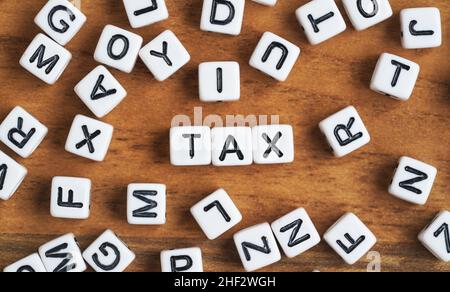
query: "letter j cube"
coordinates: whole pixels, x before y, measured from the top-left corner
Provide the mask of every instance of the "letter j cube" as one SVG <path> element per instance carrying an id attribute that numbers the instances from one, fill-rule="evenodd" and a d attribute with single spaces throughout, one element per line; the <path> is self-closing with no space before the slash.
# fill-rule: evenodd
<path id="1" fill-rule="evenodd" d="M 361 118 L 356 110 L 352 105 L 323 120 L 319 125 L 320 129 L 325 136 L 336 157 L 341 157 L 345 156 L 369 143 L 371 138 Z"/>

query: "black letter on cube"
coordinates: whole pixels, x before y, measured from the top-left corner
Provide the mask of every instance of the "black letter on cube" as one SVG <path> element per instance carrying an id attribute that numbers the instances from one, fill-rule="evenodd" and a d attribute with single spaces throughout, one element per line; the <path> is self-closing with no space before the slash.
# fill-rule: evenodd
<path id="1" fill-rule="evenodd" d="M 244 242 L 242 243 L 242 247 L 247 261 L 249 261 L 251 260 L 251 256 L 249 252 L 249 249 L 252 249 L 265 254 L 270 254 L 271 252 L 271 250 L 269 246 L 267 238 L 264 235 L 261 239 L 264 245 L 263 247 L 253 244 L 254 243 Z"/>
<path id="2" fill-rule="evenodd" d="M 313 19 L 315 18 L 310 14 L 309 13 L 308 18 L 313 27 L 315 33 L 319 33 L 320 31 L 319 27 L 317 26 L 321 23 L 327 20 L 335 15 L 334 12 L 329 12 L 329 13 L 317 19 Z"/>
<path id="3" fill-rule="evenodd" d="M 300 238 L 296 239 L 299 232 L 303 223 L 303 220 L 299 219 L 298 219 L 280 229 L 280 232 L 284 233 L 285 232 L 291 229 L 293 229 L 289 241 L 288 246 L 292 248 L 293 247 L 301 243 L 310 239 L 311 237 L 309 233 L 305 235 Z"/>
<path id="4" fill-rule="evenodd" d="M 392 65 L 393 65 L 397 67 L 392 81 L 391 84 L 392 87 L 394 87 L 396 86 L 401 73 L 402 69 L 404 69 L 407 71 L 411 70 L 410 69 L 410 66 L 407 65 L 394 60 L 391 61 Z"/>
<path id="5" fill-rule="evenodd" d="M 211 24 L 220 25 L 226 25 L 232 22 L 235 16 L 235 8 L 233 4 L 229 1 L 223 0 L 213 0 L 212 7 L 211 15 L 210 18 L 210 22 Z M 217 20 L 216 17 L 218 5 L 223 5 L 227 6 L 229 10 L 229 14 L 227 18 L 223 20 Z"/>
<path id="6" fill-rule="evenodd" d="M 173 256 L 170 258 L 171 264 L 171 268 L 172 272 L 181 272 L 189 270 L 193 265 L 193 261 L 192 258 L 186 255 L 183 255 L 179 256 Z M 177 266 L 177 262 L 179 262 L 180 261 L 184 261 L 187 263 L 183 266 Z"/>
<path id="7" fill-rule="evenodd" d="M 67 7 L 62 5 L 58 5 L 51 9 L 51 10 L 48 16 L 48 23 L 51 29 L 59 33 L 65 33 L 70 27 L 68 23 L 61 19 L 60 22 L 61 26 L 62 24 L 62 28 L 60 28 L 56 27 L 53 21 L 54 16 L 58 11 L 62 11 L 66 12 L 69 16 L 70 20 L 73 22 L 76 18 L 75 14 L 68 8 Z"/>
<path id="8" fill-rule="evenodd" d="M 352 134 L 351 129 L 355 121 L 355 117 L 351 117 L 347 125 L 340 124 L 336 126 L 334 130 L 334 134 L 338 142 L 339 142 L 340 146 L 345 146 L 363 137 L 363 133 L 360 132 L 354 135 Z M 348 138 L 344 139 L 343 139 L 340 134 L 341 131 L 344 131 Z"/>
<path id="9" fill-rule="evenodd" d="M 165 61 L 168 66 L 173 66 L 173 64 L 169 57 L 168 56 L 168 43 L 165 41 L 163 41 L 162 46 L 162 52 L 163 53 L 152 50 L 150 52 L 151 55 L 156 57 L 161 58 Z"/>
<path id="10" fill-rule="evenodd" d="M 422 194 L 422 191 L 412 186 L 414 184 L 425 180 L 429 178 L 427 174 L 420 171 L 411 167 L 407 166 L 406 168 L 405 166 L 405 171 L 406 171 L 413 174 L 418 175 L 418 177 L 400 182 L 399 185 L 402 188 L 412 192 L 419 195 Z"/>
<path id="11" fill-rule="evenodd" d="M 27 133 L 26 133 L 22 131 L 23 125 L 23 118 L 19 117 L 18 120 L 18 124 L 17 128 L 15 128 L 11 129 L 8 133 L 8 138 L 12 144 L 13 143 L 17 148 L 21 149 L 25 146 L 35 133 L 37 129 L 33 128 Z M 20 136 L 22 140 L 20 142 L 15 139 L 14 136 L 16 134 Z"/>
<path id="12" fill-rule="evenodd" d="M 377 1 L 378 0 L 370 0 L 373 4 L 373 11 L 369 13 L 364 10 L 362 3 L 363 0 L 358 0 L 357 3 L 357 7 L 361 15 L 366 18 L 370 18 L 375 17 L 379 10 L 379 5 Z"/>
<path id="13" fill-rule="evenodd" d="M 156 218 L 157 214 L 153 212 L 147 212 L 157 207 L 157 202 L 146 197 L 152 196 L 156 196 L 158 193 L 155 191 L 134 191 L 132 196 L 148 204 L 147 206 L 143 207 L 133 211 L 133 217 L 140 218 Z"/>
<path id="14" fill-rule="evenodd" d="M 204 211 L 207 212 L 211 210 L 212 208 L 216 207 L 221 214 L 227 223 L 231 221 L 231 218 L 223 207 L 221 203 L 220 202 L 216 200 L 204 208 Z"/>
<path id="15" fill-rule="evenodd" d="M 345 246 L 341 240 L 337 240 L 337 244 L 348 254 L 352 253 L 366 238 L 365 236 L 362 236 L 358 238 L 359 239 L 355 241 L 347 232 L 344 236 L 350 243 L 352 245 L 349 247 Z"/>
<path id="16" fill-rule="evenodd" d="M 46 48 L 44 45 L 40 45 L 39 47 L 29 60 L 30 63 L 34 63 L 37 59 L 37 66 L 40 70 L 41 69 L 46 66 L 45 72 L 47 75 L 50 74 L 60 59 L 59 55 L 55 55 L 45 60 L 44 61 L 44 56 Z"/>
<path id="17" fill-rule="evenodd" d="M 74 203 L 74 194 L 73 190 L 69 190 L 68 195 L 68 199 L 65 203 L 63 200 L 63 190 L 60 186 L 58 189 L 58 197 L 57 202 L 58 206 L 66 208 L 83 208 L 83 203 Z"/>
<path id="18" fill-rule="evenodd" d="M 94 100 L 98 100 L 100 99 L 116 93 L 117 91 L 116 89 L 112 89 L 108 90 L 102 85 L 102 83 L 104 80 L 105 76 L 102 74 L 100 75 L 99 75 L 98 79 L 95 85 L 91 94 L 91 99 Z M 100 91 L 100 93 L 96 93 L 99 91 Z"/>
<path id="19" fill-rule="evenodd" d="M 68 244 L 66 243 L 62 243 L 64 244 L 59 245 L 54 248 L 51 249 L 45 253 L 45 256 L 49 258 L 63 259 L 59 265 L 52 271 L 54 272 L 68 272 L 76 268 L 76 264 L 67 265 L 73 257 L 74 256 L 70 253 L 58 253 L 68 248 Z"/>
<path id="20" fill-rule="evenodd" d="M 0 164 L 0 190 L 3 190 L 3 187 L 5 182 L 6 176 L 8 169 L 7 165 L 6 164 L 2 164 L 1 166 Z"/>
<path id="21" fill-rule="evenodd" d="M 192 159 L 195 157 L 195 142 L 194 144 L 195 139 L 197 139 L 201 138 L 201 135 L 199 134 L 183 134 L 182 137 L 187 139 L 191 139 L 189 141 L 190 148 L 189 152 L 191 160 Z"/>
<path id="22" fill-rule="evenodd" d="M 277 70 L 280 70 L 284 64 L 288 56 L 289 52 L 286 46 L 278 42 L 272 42 L 267 49 L 265 53 L 262 58 L 262 62 L 266 62 L 270 56 L 272 52 L 275 48 L 278 48 L 282 50 L 282 56 L 279 61 L 276 67 Z"/>
<path id="23" fill-rule="evenodd" d="M 125 57 L 128 52 L 129 48 L 129 40 L 123 35 L 117 34 L 112 37 L 108 44 L 107 51 L 109 57 L 114 60 L 120 60 Z M 116 41 L 119 41 L 117 40 L 122 40 L 124 44 L 124 46 L 121 53 L 119 54 L 114 54 L 113 49 L 113 47 Z"/>
<path id="24" fill-rule="evenodd" d="M 114 262 L 109 265 L 102 264 L 99 259 L 99 257 L 97 253 L 96 253 L 92 255 L 92 259 L 96 265 L 100 268 L 105 271 L 111 271 L 115 268 L 117 267 L 120 262 L 121 256 L 119 249 L 114 245 L 112 243 L 106 242 L 99 247 L 99 250 L 106 258 L 109 254 L 107 249 L 109 248 L 114 252 L 115 256 Z"/>
<path id="25" fill-rule="evenodd" d="M 447 223 L 444 223 L 434 234 L 434 235 L 436 238 L 440 236 L 440 234 L 444 232 L 446 246 L 447 252 L 448 253 L 450 254 L 450 234 L 449 227 Z"/>
<path id="26" fill-rule="evenodd" d="M 415 29 L 415 27 L 418 23 L 418 21 L 414 20 L 412 20 L 409 25 L 409 30 L 411 34 L 411 35 L 416 36 L 427 36 L 434 35 L 435 32 L 432 30 L 424 30 L 420 31 Z"/>
<path id="27" fill-rule="evenodd" d="M 235 153 L 238 157 L 239 160 L 244 160 L 245 157 L 240 149 L 238 144 L 235 138 L 231 135 L 227 137 L 223 150 L 219 158 L 221 160 L 219 161 L 224 161 L 226 159 L 226 155 L 229 154 L 233 154 Z M 229 148 L 232 142 L 233 144 L 234 149 L 229 149 Z"/>
<path id="28" fill-rule="evenodd" d="M 158 9 L 157 0 L 151 0 L 151 6 L 135 11 L 134 14 L 135 16 L 139 16 L 146 13 L 154 11 Z"/>

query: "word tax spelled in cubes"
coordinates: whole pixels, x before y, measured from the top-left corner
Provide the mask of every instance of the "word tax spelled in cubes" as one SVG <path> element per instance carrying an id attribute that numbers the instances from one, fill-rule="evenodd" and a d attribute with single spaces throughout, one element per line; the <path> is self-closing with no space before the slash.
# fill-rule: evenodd
<path id="1" fill-rule="evenodd" d="M 209 240 L 214 240 L 236 225 L 242 220 L 242 216 L 230 197 L 224 189 L 220 189 L 202 200 L 191 208 L 191 213 Z"/>
<path id="2" fill-rule="evenodd" d="M 425 205 L 431 192 L 434 181 L 437 174 L 437 170 L 435 167 L 409 157 L 402 157 L 400 160 L 391 184 L 389 188 L 389 193 L 394 196 L 411 203 L 421 205 Z"/>
<path id="3" fill-rule="evenodd" d="M 126 12 L 130 23 L 133 28 L 138 28 L 150 25 L 157 22 L 162 21 L 168 18 L 169 14 L 164 0 L 123 0 Z"/>
<path id="4" fill-rule="evenodd" d="M 162 184 L 129 184 L 127 192 L 127 218 L 129 224 L 138 225 L 162 225 L 166 223 L 166 186 Z"/>
<path id="5" fill-rule="evenodd" d="M 107 153 L 112 139 L 113 131 L 113 127 L 110 125 L 82 115 L 77 115 L 74 119 L 65 146 L 66 151 L 82 157 L 96 161 L 103 161 Z"/>
<path id="6" fill-rule="evenodd" d="M 162 251 L 160 256 L 161 266 L 161 272 L 203 272 L 203 268 L 202 253 L 200 248 L 194 247 L 192 248 L 178 249 Z"/>
<path id="7" fill-rule="evenodd" d="M 143 41 L 143 37 L 112 25 L 106 25 L 101 35 L 94 54 L 94 59 L 98 62 L 109 66 L 126 73 L 131 73 L 134 67 L 138 57 L 139 51 L 141 48 Z"/>
<path id="8" fill-rule="evenodd" d="M 347 213 L 336 222 L 323 236 L 325 240 L 346 263 L 350 265 L 354 264 L 366 254 L 375 245 L 377 240 L 373 233 L 371 232 L 357 216 L 351 213 Z"/>
<path id="9" fill-rule="evenodd" d="M 450 228 L 449 230 L 450 222 L 450 212 L 446 211 L 443 211 L 438 214 L 428 226 L 420 233 L 418 238 L 427 249 L 434 255 L 439 259 L 445 262 L 450 262 Z"/>
<path id="10" fill-rule="evenodd" d="M 0 140 L 7 146 L 23 158 L 28 158 L 34 152 L 44 139 L 48 132 L 48 129 L 34 117 L 22 108 L 18 106 L 13 109 L 5 119 L 0 126 Z"/>
<path id="11" fill-rule="evenodd" d="M 74 90 L 77 95 L 98 118 L 102 118 L 108 114 L 123 101 L 127 94 L 126 90 L 122 86 L 112 74 L 105 67 L 100 65 L 92 71 L 75 86 Z"/>
<path id="12" fill-rule="evenodd" d="M 39 254 L 45 267 L 48 272 L 84 272 L 87 268 L 82 256 L 81 252 L 75 237 L 73 234 L 67 234 L 62 236 L 43 245 L 39 249 Z"/>
<path id="13" fill-rule="evenodd" d="M 296 15 L 300 24 L 303 28 L 307 38 L 312 45 L 317 45 L 341 33 L 346 30 L 346 24 L 343 17 L 338 8 L 334 0 L 314 0 L 307 3 L 296 10 Z"/>
<path id="14" fill-rule="evenodd" d="M 380 56 L 373 74 L 370 87 L 372 90 L 391 97 L 404 101 L 408 100 L 412 94 L 420 71 L 420 66 L 413 62 L 398 56 L 386 53 L 385 53 Z"/>
<path id="15" fill-rule="evenodd" d="M 370 136 L 361 118 L 356 110 L 353 106 L 349 106 L 319 123 L 319 128 L 325 136 L 336 157 L 342 157 L 354 151 L 370 142 Z"/>
<path id="16" fill-rule="evenodd" d="M 432 7 L 423 7 L 419 8 L 411 8 L 405 9 L 400 12 L 401 31 L 402 41 L 402 46 L 407 49 L 418 49 L 439 47 L 442 43 L 441 18 L 439 9 Z"/>
<path id="17" fill-rule="evenodd" d="M 25 178 L 27 174 L 27 169 L 19 164 L 11 158 L 4 153 L 5 152 L 0 151 L 0 199 L 5 200 L 10 199 L 19 187 Z"/>
<path id="18" fill-rule="evenodd" d="M 97 272 L 122 272 L 135 260 L 135 255 L 128 247 L 115 233 L 110 230 L 107 230 L 90 245 L 83 253 L 83 257 L 89 265 Z"/>
<path id="19" fill-rule="evenodd" d="M 203 0 L 203 6 L 200 26 L 201 30 L 231 35 L 239 35 L 241 31 L 243 21 L 245 5 L 245 0 Z"/>
<path id="20" fill-rule="evenodd" d="M 86 21 L 86 16 L 81 11 L 68 1 L 64 0 L 49 0 L 35 18 L 35 22 L 44 32 L 61 45 L 64 46 L 78 33 Z"/>
<path id="21" fill-rule="evenodd" d="M 91 180 L 85 178 L 65 177 L 54 177 L 52 181 L 51 200 L 51 215 L 56 218 L 79 219 L 88 219 L 90 212 L 91 186 Z"/>
<path id="22" fill-rule="evenodd" d="M 8 273 L 43 273 L 47 272 L 41 259 L 37 253 L 35 253 L 14 263 L 4 268 L 3 272 Z"/>
<path id="23" fill-rule="evenodd" d="M 271 228 L 268 223 L 263 223 L 240 231 L 234 235 L 234 241 L 243 265 L 244 269 L 248 272 L 254 271 L 272 264 L 281 260 L 281 255 Z"/>

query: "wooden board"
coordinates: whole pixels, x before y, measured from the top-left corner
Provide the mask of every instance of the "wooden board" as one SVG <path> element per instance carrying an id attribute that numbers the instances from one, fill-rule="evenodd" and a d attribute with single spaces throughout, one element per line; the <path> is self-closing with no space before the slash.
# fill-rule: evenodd
<path id="1" fill-rule="evenodd" d="M 88 23 L 67 47 L 73 53 L 73 60 L 58 83 L 50 87 L 25 72 L 18 64 L 20 56 L 39 30 L 32 20 L 46 0 L 37 0 L 21 4 L 16 1 L 0 1 L 0 89 L 0 120 L 15 106 L 21 105 L 50 128 L 49 135 L 30 159 L 20 159 L 2 144 L 0 148 L 28 168 L 30 174 L 11 201 L 0 202 L 0 269 L 33 252 L 42 244 L 68 232 L 75 233 L 84 249 L 105 229 L 111 228 L 136 252 L 137 258 L 128 271 L 160 271 L 159 252 L 165 249 L 197 246 L 202 247 L 205 271 L 243 271 L 232 238 L 234 232 L 261 222 L 270 222 L 298 207 L 306 208 L 321 234 L 346 212 L 355 212 L 377 236 L 379 241 L 373 250 L 381 253 L 382 271 L 450 271 L 450 266 L 435 259 L 417 240 L 418 233 L 441 210 L 450 208 L 450 163 L 449 32 L 450 1 L 402 0 L 391 1 L 396 16 L 364 32 L 357 32 L 349 26 L 346 32 L 318 46 L 310 46 L 295 19 L 294 10 L 307 0 L 280 0 L 274 9 L 247 1 L 242 33 L 238 38 L 199 31 L 202 0 L 166 0 L 171 16 L 167 21 L 134 31 L 149 41 L 166 29 L 173 30 L 193 56 L 191 62 L 164 84 L 156 81 L 140 61 L 131 75 L 112 71 L 129 93 L 125 101 L 103 120 L 115 126 L 114 138 L 105 163 L 93 163 L 64 151 L 64 145 L 73 117 L 77 114 L 92 115 L 73 91 L 74 85 L 97 65 L 92 56 L 103 27 L 109 23 L 131 30 L 121 1 L 101 0 L 81 0 L 82 10 L 88 17 Z M 172 118 L 180 113 L 193 117 L 194 107 L 202 107 L 203 115 L 279 115 L 280 122 L 295 126 L 296 161 L 290 165 L 225 168 L 206 167 L 178 168 L 170 166 L 168 136 Z M 407 102 L 400 102 L 369 91 L 370 79 L 379 55 L 384 52 L 390 52 L 418 62 L 421 66 L 420 76 L 412 98 Z M 371 144 L 342 159 L 334 159 L 317 126 L 321 120 L 348 105 L 355 105 L 372 136 Z M 429 202 L 422 208 L 391 197 L 387 191 L 397 160 L 405 154 L 437 166 L 439 171 Z M 248 59 L 264 31 L 272 31 L 302 47 L 302 54 L 287 83 L 278 83 L 248 66 Z M 199 62 L 233 59 L 240 62 L 242 77 L 242 98 L 239 102 L 222 104 L 204 104 L 199 101 L 197 70 Z M 92 215 L 86 222 L 51 218 L 49 211 L 51 177 L 58 175 L 83 176 L 93 179 Z M 226 188 L 244 216 L 243 222 L 216 241 L 207 240 L 189 213 L 190 206 L 218 188 Z M 437 6 L 441 10 L 445 44 L 441 48 L 422 50 L 405 50 L 401 48 L 398 13 L 403 7 Z M 137 227 L 126 223 L 126 186 L 132 182 L 159 182 L 168 185 L 168 223 L 160 227 Z M 282 261 L 269 267 L 264 271 L 365 271 L 370 259 L 365 258 L 353 266 L 348 266 L 324 243 L 294 259 L 283 257 Z"/>

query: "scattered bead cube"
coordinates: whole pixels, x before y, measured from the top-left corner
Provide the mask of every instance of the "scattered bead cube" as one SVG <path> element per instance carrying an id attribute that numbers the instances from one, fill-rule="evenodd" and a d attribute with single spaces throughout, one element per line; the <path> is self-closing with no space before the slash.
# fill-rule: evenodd
<path id="1" fill-rule="evenodd" d="M 349 106 L 319 123 L 319 127 L 323 134 L 324 134 L 336 157 L 343 157 L 369 143 L 371 138 L 361 118 L 356 110 L 353 106 Z"/>
<path id="2" fill-rule="evenodd" d="M 162 225 L 166 223 L 166 186 L 162 184 L 128 184 L 127 199 L 127 216 L 129 224 L 138 225 Z"/>
<path id="3" fill-rule="evenodd" d="M 356 263 L 360 259 L 376 244 L 377 239 L 373 234 L 355 214 L 347 213 L 336 222 L 324 235 L 324 239 L 347 264 L 352 265 Z"/>
<path id="4" fill-rule="evenodd" d="M 251 165 L 253 161 L 252 137 L 251 128 L 247 127 L 217 127 L 212 129 L 211 133 L 212 143 L 212 162 L 214 166 L 234 166 Z"/>
<path id="5" fill-rule="evenodd" d="M 9 200 L 19 187 L 25 178 L 27 174 L 27 169 L 22 166 L 15 161 L 0 150 L 0 199 L 5 200 Z"/>
<path id="6" fill-rule="evenodd" d="M 207 165 L 211 164 L 211 128 L 204 126 L 185 126 L 183 127 L 173 127 L 170 131 L 170 156 L 171 164 L 177 166 L 190 166 Z"/>
<path id="7" fill-rule="evenodd" d="M 254 2 L 267 6 L 275 6 L 277 2 L 277 0 L 253 0 Z"/>
<path id="8" fill-rule="evenodd" d="M 343 4 L 346 11 L 354 27 L 357 31 L 361 31 L 373 26 L 386 20 L 391 17 L 393 13 L 389 0 L 343 0 Z"/>
<path id="9" fill-rule="evenodd" d="M 103 30 L 95 51 L 94 58 L 97 62 L 104 64 L 124 72 L 127 73 L 131 73 L 134 67 L 138 57 L 139 51 L 141 48 L 143 41 L 143 37 L 112 25 L 107 25 Z"/>
<path id="10" fill-rule="evenodd" d="M 128 247 L 115 233 L 110 230 L 107 230 L 88 247 L 83 253 L 83 257 L 90 266 L 97 272 L 122 272 L 135 260 L 135 255 Z"/>
<path id="11" fill-rule="evenodd" d="M 17 105 L 9 114 L 5 119 L 0 126 L 0 140 L 7 146 L 23 158 L 29 158 L 41 143 L 47 134 L 48 130 L 46 127 L 30 114 Z"/>
<path id="12" fill-rule="evenodd" d="M 240 67 L 238 62 L 208 62 L 200 64 L 199 69 L 199 90 L 200 100 L 204 102 L 236 101 L 240 99 Z"/>
<path id="13" fill-rule="evenodd" d="M 161 266 L 162 272 L 203 272 L 202 254 L 200 248 L 193 247 L 195 248 L 178 249 L 174 250 L 166 250 L 161 252 Z"/>
<path id="14" fill-rule="evenodd" d="M 450 224 L 450 212 L 446 211 L 443 211 L 438 214 L 430 224 L 419 234 L 418 238 L 427 249 L 436 257 L 442 261 L 446 262 L 450 262 L 450 232 L 449 228 Z"/>
<path id="15" fill-rule="evenodd" d="M 75 237 L 73 234 L 67 234 L 62 236 L 43 245 L 39 249 L 39 255 L 45 267 L 48 272 L 84 272 L 87 268 Z"/>
<path id="16" fill-rule="evenodd" d="M 409 99 L 414 89 L 420 70 L 420 66 L 417 64 L 401 57 L 386 53 L 383 53 L 379 59 L 374 72 L 373 75 L 370 88 L 375 91 L 390 97 L 405 101 Z"/>
<path id="17" fill-rule="evenodd" d="M 76 155 L 96 161 L 103 161 L 105 158 L 111 142 L 114 128 L 110 125 L 90 118 L 82 115 L 77 115 L 74 120 L 66 142 L 65 150 Z"/>
<path id="18" fill-rule="evenodd" d="M 49 0 L 35 18 L 35 22 L 44 32 L 61 45 L 64 46 L 78 33 L 86 21 L 86 17 L 80 10 L 67 0 Z"/>
<path id="19" fill-rule="evenodd" d="M 257 126 L 252 129 L 253 161 L 257 164 L 267 164 L 290 163 L 294 162 L 294 147 L 293 128 L 289 125 L 268 125 L 266 126 Z"/>
<path id="20" fill-rule="evenodd" d="M 230 197 L 224 189 L 220 189 L 202 200 L 191 208 L 191 213 L 209 240 L 214 240 L 236 225 L 242 220 L 242 216 Z"/>
<path id="21" fill-rule="evenodd" d="M 214 32 L 231 35 L 239 35 L 241 31 L 243 21 L 245 5 L 245 0 L 204 0 L 203 5 L 200 28 L 204 31 Z"/>
<path id="22" fill-rule="evenodd" d="M 43 273 L 47 272 L 41 259 L 37 253 L 35 253 L 31 255 L 12 264 L 6 267 L 3 271 L 3 272 L 8 273 L 22 273 L 28 272 Z"/>
<path id="23" fill-rule="evenodd" d="M 161 81 L 161 82 L 166 80 L 190 61 L 190 56 L 188 52 L 180 41 L 172 31 L 166 30 L 141 49 L 139 55 L 144 63 L 154 76 L 156 80 Z"/>
<path id="24" fill-rule="evenodd" d="M 134 28 L 138 28 L 150 25 L 159 22 L 168 18 L 169 14 L 164 0 L 123 0 L 124 4 L 130 24 Z"/>
<path id="25" fill-rule="evenodd" d="M 249 65 L 281 82 L 287 80 L 288 77 L 300 54 L 300 48 L 292 43 L 270 32 L 265 32 L 263 35 L 251 57 Z"/>
<path id="26" fill-rule="evenodd" d="M 432 187 L 438 170 L 434 167 L 409 157 L 403 157 L 399 160 L 399 164 L 389 189 L 389 193 L 396 197 L 411 203 L 421 205 L 425 205 L 431 192 Z"/>
<path id="27" fill-rule="evenodd" d="M 98 66 L 74 87 L 75 92 L 78 96 L 86 105 L 98 118 L 102 118 L 108 114 L 123 101 L 127 94 L 126 90 L 122 86 L 112 74 L 103 66 Z"/>
<path id="28" fill-rule="evenodd" d="M 79 219 L 88 219 L 90 214 L 91 183 L 91 180 L 85 178 L 67 177 L 54 177 L 52 181 L 51 200 L 51 215 L 56 218 Z"/>
<path id="29" fill-rule="evenodd" d="M 303 28 L 307 38 L 312 45 L 317 45 L 345 31 L 346 29 L 346 24 L 343 17 L 338 8 L 334 0 L 313 0 L 302 6 L 296 10 L 296 15 L 300 24 Z"/>
<path id="30" fill-rule="evenodd" d="M 418 49 L 438 47 L 442 45 L 441 16 L 438 8 L 430 7 L 425 7 L 421 8 L 412 8 L 404 9 L 400 12 L 400 16 L 402 41 L 402 46 L 407 49 Z"/>
<path id="31" fill-rule="evenodd" d="M 71 53 L 63 47 L 52 40 L 43 34 L 38 34 L 33 40 L 24 53 L 20 60 L 20 65 L 32 74 L 46 83 L 50 85 L 55 84 L 67 67 L 72 57 Z"/>
<path id="32" fill-rule="evenodd" d="M 271 229 L 270 225 L 268 223 L 264 223 L 242 230 L 234 235 L 234 241 L 245 270 L 249 272 L 257 270 L 272 264 L 281 260 L 281 255 L 278 248 L 277 243 Z"/>
<path id="33" fill-rule="evenodd" d="M 271 227 L 280 245 L 287 257 L 292 258 L 301 254 L 312 248 L 320 243 L 321 239 L 313 223 L 304 208 L 300 208 L 291 212 L 272 223 Z"/>

